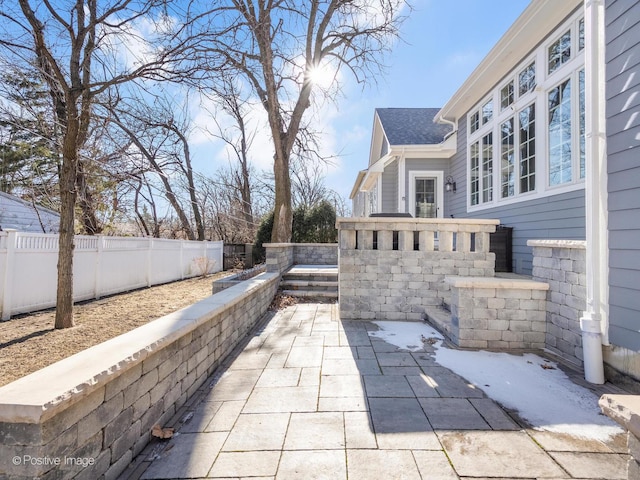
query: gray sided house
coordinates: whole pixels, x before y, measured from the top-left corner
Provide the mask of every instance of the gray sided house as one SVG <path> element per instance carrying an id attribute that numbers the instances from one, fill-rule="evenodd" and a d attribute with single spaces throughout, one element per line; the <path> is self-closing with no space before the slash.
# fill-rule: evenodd
<path id="1" fill-rule="evenodd" d="M 446 178 L 449 174 L 449 159 L 455 152 L 455 137 L 451 137 L 452 126 L 434 123 L 434 118 L 440 109 L 434 108 L 379 108 L 375 110 L 371 148 L 368 168 L 359 173 L 351 194 L 353 205 L 353 216 L 367 216 L 377 213 L 399 213 L 408 212 L 417 217 L 444 217 L 444 191 Z"/>
<path id="2" fill-rule="evenodd" d="M 622 371 L 627 364 L 632 364 L 635 371 L 640 372 L 640 306 L 640 3 L 628 0 L 606 0 L 605 5 L 605 63 L 604 75 L 606 98 L 606 190 L 602 195 L 607 199 L 608 263 L 608 274 L 606 281 L 609 287 L 609 339 L 612 345 L 605 352 L 605 359 Z"/>
<path id="3" fill-rule="evenodd" d="M 52 210 L 30 203 L 12 195 L 0 191 L 0 228 L 4 230 L 9 229 L 14 229 L 22 232 L 45 233 L 57 233 L 59 230 L 59 214 Z"/>
<path id="4" fill-rule="evenodd" d="M 461 218 L 496 218 L 505 226 L 513 228 L 513 272 L 532 274 L 532 249 L 525 244 L 532 239 L 585 239 L 584 166 L 584 45 L 584 23 L 580 0 L 544 1 L 532 3 L 442 109 L 376 109 L 369 168 L 360 174 L 352 191 L 354 216 L 366 216 L 374 212 L 406 212 L 423 217 L 416 194 L 422 185 L 427 185 L 426 195 L 435 197 L 435 216 Z M 437 131 L 425 142 L 414 132 Z M 433 174 L 434 182 L 419 182 Z M 424 125 L 433 117 L 437 125 Z M 551 111 L 548 103 L 555 102 Z M 424 172 L 414 176 L 410 172 Z"/>
<path id="5" fill-rule="evenodd" d="M 513 228 L 512 266 L 515 273 L 531 275 L 533 270 L 532 240 L 582 240 L 586 246 L 586 283 L 575 286 L 587 298 L 582 317 L 574 319 L 584 330 L 600 324 L 605 363 L 640 379 L 640 2 L 634 0 L 533 0 L 451 98 L 435 115 L 432 109 L 377 109 L 374 115 L 371 151 L 367 169 L 360 172 L 353 188 L 354 216 L 367 216 L 376 212 L 398 212 L 421 216 L 498 219 L 501 224 Z M 422 125 L 432 117 L 444 130 L 422 142 L 413 132 L 435 129 L 436 125 Z M 422 178 L 435 180 L 419 183 Z"/>

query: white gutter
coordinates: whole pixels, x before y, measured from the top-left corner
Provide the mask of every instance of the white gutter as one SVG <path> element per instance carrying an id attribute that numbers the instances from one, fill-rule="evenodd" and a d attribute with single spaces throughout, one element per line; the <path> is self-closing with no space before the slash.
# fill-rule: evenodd
<path id="1" fill-rule="evenodd" d="M 608 250 L 607 229 L 608 225 L 607 208 L 606 135 L 605 110 L 605 79 L 604 4 L 603 0 L 585 0 L 585 52 L 586 172 L 585 186 L 586 220 L 586 309 L 580 320 L 582 335 L 585 378 L 589 383 L 604 384 L 602 344 L 608 342 Z"/>
<path id="2" fill-rule="evenodd" d="M 449 124 L 452 126 L 452 131 L 450 132 L 444 137 L 443 142 L 456 133 L 458 129 L 458 125 L 457 121 L 455 121 L 449 120 L 443 117 L 442 117 L 439 112 L 434 119 L 434 122 Z"/>

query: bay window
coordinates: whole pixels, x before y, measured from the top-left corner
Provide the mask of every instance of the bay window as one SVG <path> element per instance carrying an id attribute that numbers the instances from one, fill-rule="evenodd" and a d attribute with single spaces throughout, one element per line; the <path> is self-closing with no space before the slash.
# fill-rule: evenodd
<path id="1" fill-rule="evenodd" d="M 492 207 L 582 188 L 585 175 L 585 111 L 584 22 L 578 10 L 563 24 L 514 69 L 470 111 L 467 117 L 468 173 L 468 205 L 472 210 Z"/>

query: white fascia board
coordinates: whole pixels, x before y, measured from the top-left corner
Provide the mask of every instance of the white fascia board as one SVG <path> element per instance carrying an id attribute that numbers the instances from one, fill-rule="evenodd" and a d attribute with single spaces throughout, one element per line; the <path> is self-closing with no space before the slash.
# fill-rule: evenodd
<path id="1" fill-rule="evenodd" d="M 351 191 L 349 198 L 353 200 L 355 197 L 360 191 L 360 187 L 365 176 L 367 172 L 366 170 L 362 170 L 358 172 L 357 177 L 354 183 L 354 185 Z"/>
<path id="2" fill-rule="evenodd" d="M 445 105 L 437 114 L 434 121 L 441 121 L 442 119 L 457 120 L 465 114 L 489 91 L 541 42 L 568 16 L 583 4 L 583 0 L 534 0 L 528 6 L 462 85 Z"/>
<path id="3" fill-rule="evenodd" d="M 360 191 L 369 191 L 374 186 L 378 179 L 378 178 L 384 171 L 385 166 L 389 163 L 394 160 L 395 156 L 396 155 L 391 152 L 381 158 L 367 169 L 364 177 L 361 183 Z"/>
<path id="4" fill-rule="evenodd" d="M 386 136 L 381 122 L 377 113 L 378 112 L 374 112 L 374 120 L 372 130 L 372 136 L 371 140 L 370 153 L 368 165 L 370 167 L 378 161 L 381 150 L 382 143 Z"/>
<path id="5" fill-rule="evenodd" d="M 391 148 L 390 153 L 392 155 L 404 156 L 406 158 L 451 158 L 457 152 L 457 132 L 453 132 L 445 141 L 439 144 L 417 145 L 395 145 Z"/>

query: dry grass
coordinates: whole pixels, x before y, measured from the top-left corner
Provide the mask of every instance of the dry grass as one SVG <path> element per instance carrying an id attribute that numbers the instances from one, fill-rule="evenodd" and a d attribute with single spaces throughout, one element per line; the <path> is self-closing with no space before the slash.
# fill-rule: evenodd
<path id="1" fill-rule="evenodd" d="M 222 272 L 205 278 L 200 277 L 142 289 L 76 305 L 74 312 L 75 327 L 58 331 L 53 328 L 55 311 L 51 310 L 25 315 L 18 316 L 6 322 L 0 322 L 0 387 L 19 378 L 85 349 L 136 328 L 150 321 L 201 300 L 212 294 L 212 281 L 234 272 Z"/>

